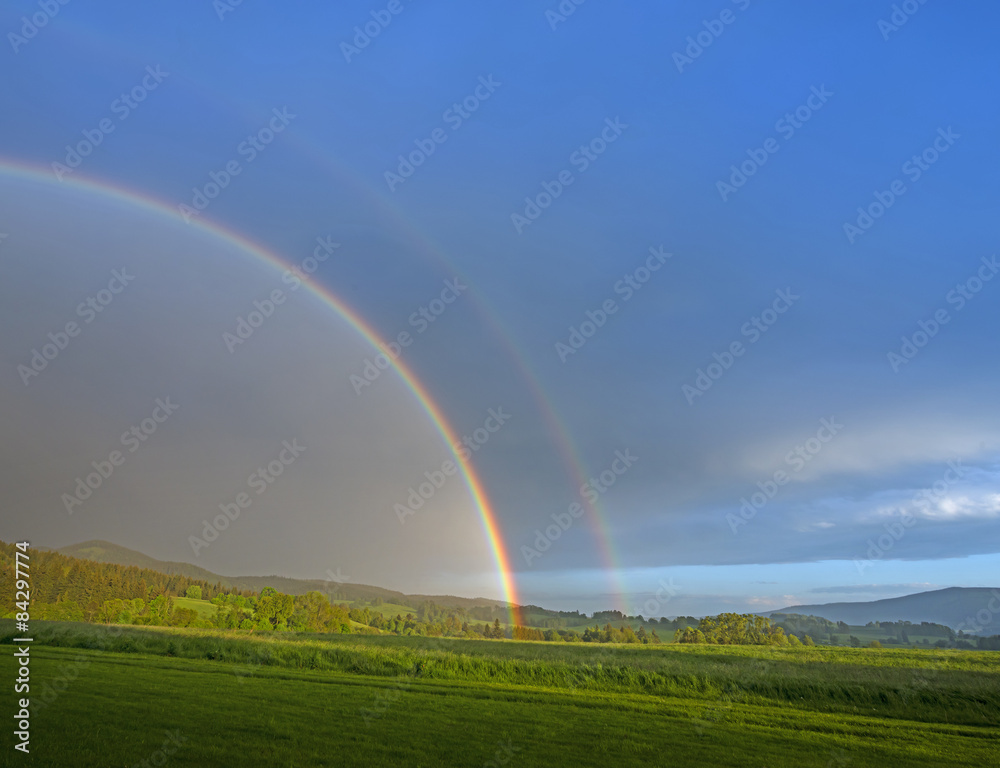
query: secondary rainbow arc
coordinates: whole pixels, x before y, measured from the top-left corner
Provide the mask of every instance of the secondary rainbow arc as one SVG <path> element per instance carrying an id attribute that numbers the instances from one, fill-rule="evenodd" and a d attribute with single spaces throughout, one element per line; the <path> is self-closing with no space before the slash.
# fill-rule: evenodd
<path id="1" fill-rule="evenodd" d="M 568 429 L 534 372 L 525 362 L 525 356 L 513 342 L 498 313 L 465 275 L 451 263 L 440 246 L 413 224 L 409 217 L 369 183 L 343 167 L 339 160 L 332 157 L 316 143 L 297 134 L 292 134 L 288 140 L 308 151 L 313 159 L 334 169 L 339 176 L 347 177 L 353 182 L 355 189 L 367 195 L 372 203 L 392 217 L 411 240 L 458 278 L 466 279 L 475 297 L 474 308 L 491 328 L 510 362 L 518 372 L 522 381 L 526 386 L 564 465 L 579 490 L 590 482 L 584 465 Z M 629 613 L 624 597 L 626 591 L 621 576 L 622 569 L 613 542 L 611 527 L 599 501 L 591 501 L 579 492 L 573 501 L 580 503 L 590 514 L 594 536 L 606 574 L 613 584 L 616 607 L 624 614 Z M 544 515 L 541 520 L 549 520 L 548 515 Z M 525 543 L 533 544 L 533 537 Z M 564 508 L 551 510 L 561 512 Z"/>

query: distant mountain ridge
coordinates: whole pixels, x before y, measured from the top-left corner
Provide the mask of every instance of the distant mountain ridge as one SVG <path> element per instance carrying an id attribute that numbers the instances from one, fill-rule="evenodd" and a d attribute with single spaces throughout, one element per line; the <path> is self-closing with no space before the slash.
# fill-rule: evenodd
<path id="1" fill-rule="evenodd" d="M 158 560 L 138 551 L 101 540 L 92 540 L 53 550 L 67 556 L 100 562 L 145 568 L 172 575 L 175 574 L 243 590 L 259 592 L 268 585 L 285 594 L 300 595 L 312 591 L 319 591 L 327 594 L 333 592 L 342 595 L 341 599 L 370 601 L 379 596 L 384 602 L 415 606 L 426 599 L 442 606 L 461 608 L 507 606 L 506 601 L 483 598 L 466 598 L 457 596 L 408 594 L 376 586 L 320 579 L 308 580 L 277 576 L 225 576 L 214 573 L 190 563 Z"/>
<path id="2" fill-rule="evenodd" d="M 988 635 L 1000 634 L 1000 588 L 975 588 L 952 587 L 898 597 L 864 602 L 845 602 L 811 605 L 797 605 L 763 614 L 769 617 L 775 613 L 792 613 L 817 616 L 832 621 L 842 621 L 848 624 L 863 625 L 873 621 L 908 621 L 915 623 L 926 621 L 945 625 L 957 631 L 964 630 L 967 634 Z"/>
<path id="3" fill-rule="evenodd" d="M 864 625 L 873 621 L 908 621 L 917 624 L 923 621 L 941 624 L 970 634 L 985 635 L 1000 634 L 1000 588 L 973 588 L 952 587 L 875 601 L 798 605 L 759 614 L 767 617 L 779 612 L 810 615 L 854 625 Z M 223 576 L 189 563 L 157 560 L 143 553 L 102 540 L 92 540 L 54 550 L 64 555 L 89 560 L 144 568 L 258 593 L 268 585 L 286 594 L 301 595 L 313 590 L 338 595 L 339 599 L 371 601 L 377 597 L 389 603 L 417 606 L 421 601 L 428 600 L 442 606 L 461 608 L 505 606 L 505 601 L 485 598 L 466 598 L 457 596 L 408 594 L 376 586 L 319 579 L 307 580 L 276 576 Z"/>

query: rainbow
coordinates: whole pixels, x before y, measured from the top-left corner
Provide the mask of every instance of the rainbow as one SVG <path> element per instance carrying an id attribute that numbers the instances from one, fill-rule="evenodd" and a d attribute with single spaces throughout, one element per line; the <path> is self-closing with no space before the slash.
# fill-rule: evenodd
<path id="1" fill-rule="evenodd" d="M 588 482 L 587 471 L 567 428 L 534 372 L 525 362 L 525 357 L 512 342 L 510 334 L 505 330 L 499 315 L 489 304 L 483 295 L 476 291 L 472 281 L 465 280 L 476 297 L 474 305 L 479 315 L 493 331 L 493 335 L 500 343 L 512 368 L 516 370 L 527 387 L 537 411 L 541 416 L 549 435 L 554 439 L 557 453 L 575 488 L 580 489 Z M 397 205 L 392 204 L 369 183 L 358 178 L 343 167 L 320 146 L 297 131 L 289 134 L 285 140 L 296 145 L 313 160 L 329 168 L 339 177 L 346 176 L 353 182 L 356 191 L 363 193 L 372 205 L 395 220 L 411 242 L 417 245 L 451 274 L 459 278 L 465 277 L 447 258 L 442 249 L 412 223 Z M 630 613 L 624 597 L 626 590 L 621 575 L 624 569 L 613 545 L 613 538 L 607 516 L 600 505 L 577 493 L 571 501 L 579 502 L 588 512 L 593 533 L 605 572 L 609 578 L 616 608 L 624 614 Z M 546 514 L 538 523 L 544 529 L 549 518 Z M 562 512 L 566 507 L 561 507 L 551 512 Z"/>
<path id="2" fill-rule="evenodd" d="M 511 364 L 519 373 L 530 393 L 536 409 L 542 418 L 548 434 L 554 439 L 558 455 L 573 483 L 574 488 L 579 489 L 588 483 L 587 472 L 568 429 L 551 400 L 546 394 L 533 370 L 526 365 L 525 358 L 511 342 L 510 335 L 504 329 L 498 314 L 480 294 L 476 294 L 476 304 L 481 316 L 494 331 L 494 335 L 498 338 Z M 570 501 L 578 502 L 588 511 L 597 546 L 616 601 L 615 607 L 624 614 L 630 613 L 624 599 L 625 587 L 620 575 L 622 571 L 619 558 L 613 545 L 613 539 L 606 513 L 598 502 L 592 502 L 578 492 Z M 443 261 L 447 262 L 433 243 L 418 231 L 408 227 L 408 232 L 425 243 L 427 247 Z M 550 521 L 547 515 L 539 522 L 539 527 L 544 528 Z M 567 507 L 558 507 L 551 512 L 563 512 Z M 461 272 L 452 268 L 453 273 L 461 277 Z M 401 213 L 397 217 L 404 220 Z"/>
<path id="3" fill-rule="evenodd" d="M 432 423 L 449 445 L 465 483 L 477 507 L 486 537 L 496 563 L 501 591 L 508 606 L 509 621 L 513 626 L 520 623 L 519 602 L 509 556 L 505 546 L 497 516 L 487 497 L 482 481 L 471 464 L 461 459 L 454 446 L 461 444 L 461 439 L 449 423 L 440 407 L 406 364 L 398 358 L 393 361 L 393 366 Z M 176 209 L 147 195 L 103 182 L 81 178 L 75 175 L 62 183 L 117 199 L 173 219 L 182 220 Z M 198 219 L 191 222 L 194 226 L 238 247 L 283 272 L 293 266 L 261 246 L 218 224 Z M 311 281 L 305 281 L 306 285 L 321 301 L 339 314 L 378 351 L 382 350 L 379 334 L 344 302 L 328 290 Z M 53 183 L 46 172 L 26 164 L 0 158 L 0 172 L 33 181 Z"/>
<path id="4" fill-rule="evenodd" d="M 587 472 L 567 429 L 533 371 L 524 363 L 524 357 L 511 341 L 497 314 L 478 293 L 476 307 L 480 315 L 493 329 L 513 368 L 517 370 L 529 389 L 535 405 L 556 445 L 557 452 L 575 487 L 580 489 L 587 481 Z M 376 191 L 374 185 L 343 166 L 317 143 L 296 130 L 288 133 L 284 140 L 297 145 L 303 152 L 332 170 L 338 178 L 345 177 L 378 208 L 389 213 L 407 234 L 420 244 L 422 249 L 458 277 L 463 275 L 452 266 L 439 247 L 428 239 L 398 208 Z M 578 495 L 575 499 L 588 511 L 594 538 L 619 610 L 626 614 L 621 561 L 615 550 L 609 522 L 601 506 Z M 495 515 L 486 502 L 480 482 L 470 483 L 469 476 L 476 477 L 470 468 L 462 464 L 470 490 L 476 500 L 500 572 L 503 591 L 508 603 L 515 603 L 509 556 L 502 543 Z M 110 47 L 140 64 L 146 61 L 125 46 L 120 38 L 113 38 L 80 20 L 65 19 L 57 32 L 64 41 L 82 45 L 102 56 Z M 451 431 L 436 405 L 405 365 L 397 364 L 396 369 L 450 445 L 454 445 Z M 342 302 L 328 292 L 312 285 L 313 292 L 351 322 L 368 341 L 377 347 L 379 342 L 378 334 L 364 323 Z M 283 268 L 286 264 L 268 251 L 222 227 L 202 222 L 200 226 Z M 154 199 L 91 180 L 82 183 L 132 201 L 138 200 L 158 211 L 173 214 L 173 209 Z M 185 81 L 184 86 L 205 96 L 213 102 L 226 104 L 236 113 L 251 121 L 247 112 L 226 95 L 192 81 Z M 30 166 L 25 168 L 29 174 L 37 175 L 38 171 Z"/>

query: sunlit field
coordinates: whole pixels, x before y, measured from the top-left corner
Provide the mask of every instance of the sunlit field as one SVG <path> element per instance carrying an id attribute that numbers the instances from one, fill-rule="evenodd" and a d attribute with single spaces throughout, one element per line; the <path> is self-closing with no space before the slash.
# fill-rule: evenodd
<path id="1" fill-rule="evenodd" d="M 32 654 L 33 674 L 48 682 L 37 695 L 43 703 L 33 720 L 40 738 L 22 765 L 135 765 L 169 749 L 170 765 L 264 766 L 357 765 L 603 765 L 617 759 L 628 764 L 842 766 L 989 765 L 1000 750 L 1000 653 L 967 651 L 707 646 L 610 646 L 398 637 L 282 634 L 264 638 L 243 632 L 99 626 L 38 622 Z"/>

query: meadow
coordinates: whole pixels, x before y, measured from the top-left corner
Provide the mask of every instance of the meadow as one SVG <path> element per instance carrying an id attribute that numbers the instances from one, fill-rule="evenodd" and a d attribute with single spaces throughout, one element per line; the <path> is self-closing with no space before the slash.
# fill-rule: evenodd
<path id="1" fill-rule="evenodd" d="M 930 649 L 567 644 L 389 636 L 317 635 L 33 622 L 31 754 L 15 761 L 24 765 L 121 766 L 141 765 L 200 766 L 469 765 L 556 765 L 883 766 L 990 765 L 1000 762 L 1000 653 Z M 1 623 L 0 640 L 11 660 L 13 626 Z"/>

